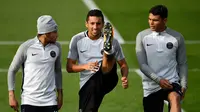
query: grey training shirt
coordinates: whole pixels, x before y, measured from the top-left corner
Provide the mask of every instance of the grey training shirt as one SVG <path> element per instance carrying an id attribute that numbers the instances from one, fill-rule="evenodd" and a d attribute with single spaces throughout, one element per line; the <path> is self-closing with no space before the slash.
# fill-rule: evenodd
<path id="1" fill-rule="evenodd" d="M 74 60 L 78 60 L 78 64 L 86 64 L 89 62 L 94 62 L 98 61 L 98 62 L 102 61 L 103 55 L 103 46 L 104 40 L 103 36 L 96 40 L 92 40 L 88 37 L 87 32 L 87 31 L 83 32 L 82 32 L 72 37 L 69 47 L 69 49 L 68 58 Z M 115 53 L 115 57 L 117 61 L 124 59 L 124 55 L 122 49 L 120 45 L 116 39 L 113 39 L 113 48 Z M 85 84 L 94 73 L 94 72 L 86 70 L 85 70 L 80 73 L 80 88 Z"/>
<path id="2" fill-rule="evenodd" d="M 22 89 L 21 100 L 21 104 L 25 104 L 37 106 L 42 106 L 57 105 L 57 99 L 55 89 L 61 89 L 62 87 L 62 83 L 61 62 L 61 48 L 60 44 L 56 42 L 55 44 L 48 44 L 44 47 L 37 37 L 34 38 L 29 40 L 20 45 L 20 46 L 17 51 L 9 68 L 8 73 L 8 89 L 10 90 L 14 90 L 15 84 L 14 86 L 16 73 L 19 69 L 21 65 L 22 67 L 23 74 Z"/>
<path id="3" fill-rule="evenodd" d="M 136 41 L 136 51 L 137 57 L 140 67 L 141 70 L 144 74 L 143 78 L 143 82 L 144 96 L 148 96 L 148 95 L 161 89 L 158 83 L 159 83 L 160 79 L 164 78 L 168 80 L 172 83 L 172 82 L 179 83 L 179 80 L 181 85 L 181 86 L 185 88 L 187 87 L 187 61 L 184 40 L 183 36 L 179 33 L 169 28 L 168 27 L 165 31 L 161 32 L 156 32 L 152 31 L 149 29 L 147 29 L 138 33 Z"/>

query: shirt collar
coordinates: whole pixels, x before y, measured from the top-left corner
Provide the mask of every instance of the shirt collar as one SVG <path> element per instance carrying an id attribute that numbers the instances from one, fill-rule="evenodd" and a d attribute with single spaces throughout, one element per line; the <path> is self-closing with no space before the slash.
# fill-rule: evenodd
<path id="1" fill-rule="evenodd" d="M 37 36 L 34 38 L 36 43 L 38 44 L 42 44 Z"/>
<path id="2" fill-rule="evenodd" d="M 164 31 L 160 32 L 153 31 L 152 34 L 155 36 L 161 35 L 167 32 L 166 30 L 168 30 L 168 27 L 166 27 L 166 29 Z"/>

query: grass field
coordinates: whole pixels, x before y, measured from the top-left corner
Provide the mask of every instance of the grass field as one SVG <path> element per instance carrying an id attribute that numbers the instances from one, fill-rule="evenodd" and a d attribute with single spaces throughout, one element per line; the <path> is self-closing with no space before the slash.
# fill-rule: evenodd
<path id="1" fill-rule="evenodd" d="M 69 41 L 73 35 L 81 31 L 85 30 L 85 18 L 88 10 L 81 0 L 61 0 L 57 1 L 53 0 L 48 0 L 38 1 L 40 0 L 28 1 L 24 0 L 16 1 L 7 0 L 1 2 L 0 7 L 0 26 L 1 35 L 0 42 L 5 41 L 24 41 L 35 36 L 36 34 L 36 21 L 39 16 L 45 14 L 49 14 L 53 16 L 59 25 L 59 41 Z M 166 1 L 162 0 L 143 1 L 137 0 L 115 0 L 95 0 L 95 2 L 112 22 L 119 31 L 125 41 L 135 41 L 136 34 L 140 31 L 148 27 L 147 21 L 149 8 L 156 4 L 165 4 L 169 9 L 169 17 L 168 26 L 182 33 L 186 40 L 193 40 L 200 41 L 198 33 L 200 24 L 198 20 L 200 16 L 200 8 L 198 5 L 200 1 L 196 0 L 170 0 Z M 109 94 L 105 98 L 100 108 L 99 112 L 142 112 L 142 97 L 143 95 L 141 79 L 133 70 L 129 75 L 129 89 L 125 90 L 121 88 L 121 82 L 119 82 L 116 88 Z M 200 91 L 199 85 L 200 73 L 199 62 L 200 64 L 200 52 L 197 51 L 200 46 L 197 42 L 196 44 L 186 44 L 189 69 L 189 88 L 186 94 L 185 100 L 182 104 L 182 108 L 187 112 L 200 112 L 199 103 L 200 105 L 200 98 L 198 94 Z M 77 112 L 78 108 L 79 74 L 69 74 L 63 71 L 64 104 L 60 112 Z M 7 73 L 2 71 L 0 74 L 0 107 L 2 112 L 12 112 L 13 110 L 9 107 L 8 102 L 7 79 Z M 0 58 L 0 69 L 8 69 L 10 63 L 19 45 L 0 45 L 0 49 L 1 53 Z M 135 54 L 135 44 L 123 44 L 122 46 L 129 66 L 131 69 L 138 68 L 138 66 Z M 16 90 L 17 98 L 20 100 L 21 74 L 20 71 L 17 75 L 16 86 Z M 62 56 L 63 68 L 65 68 L 67 54 L 68 52 L 68 45 L 62 45 L 63 54 Z"/>

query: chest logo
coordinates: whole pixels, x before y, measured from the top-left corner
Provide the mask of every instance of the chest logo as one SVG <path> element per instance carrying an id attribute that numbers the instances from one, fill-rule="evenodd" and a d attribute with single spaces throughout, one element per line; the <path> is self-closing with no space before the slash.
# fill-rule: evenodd
<path id="1" fill-rule="evenodd" d="M 51 51 L 50 54 L 50 56 L 54 58 L 55 56 L 56 58 L 56 52 L 55 51 Z"/>
<path id="2" fill-rule="evenodd" d="M 154 44 L 152 44 L 147 44 L 147 46 L 150 46 Z"/>
<path id="3" fill-rule="evenodd" d="M 166 45 L 166 46 L 168 49 L 172 49 L 173 47 L 173 43 L 172 42 L 168 42 Z"/>
<path id="4" fill-rule="evenodd" d="M 80 53 L 83 53 L 87 51 L 88 50 L 81 50 Z"/>
<path id="5" fill-rule="evenodd" d="M 36 53 L 32 53 L 32 56 L 39 55 Z"/>

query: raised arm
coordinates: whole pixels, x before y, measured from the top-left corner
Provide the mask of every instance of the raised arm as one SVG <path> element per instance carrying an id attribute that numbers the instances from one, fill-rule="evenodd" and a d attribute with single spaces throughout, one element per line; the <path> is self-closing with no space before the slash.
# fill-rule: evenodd
<path id="1" fill-rule="evenodd" d="M 78 41 L 76 37 L 75 36 L 73 37 L 72 38 L 69 45 L 69 49 L 67 61 L 66 68 L 67 72 L 71 73 L 76 72 L 80 72 L 86 69 L 84 67 L 83 65 L 78 65 L 77 62 L 79 55 L 78 57 L 77 42 Z"/>
<path id="2" fill-rule="evenodd" d="M 68 58 L 67 61 L 67 67 L 66 65 L 67 72 L 71 73 L 76 72 L 80 72 L 84 70 L 85 70 L 85 69 L 84 65 L 80 65 L 76 64 L 76 60 L 75 60 Z"/>
<path id="3" fill-rule="evenodd" d="M 78 41 L 76 37 L 72 37 L 69 47 L 69 51 L 67 61 L 66 68 L 67 72 L 71 73 L 76 72 L 80 72 L 85 70 L 89 70 L 93 71 L 97 70 L 93 68 L 99 67 L 98 66 L 98 63 L 96 62 L 92 62 L 84 64 L 77 64 L 77 61 L 79 57 L 77 47 L 77 41 Z"/>

